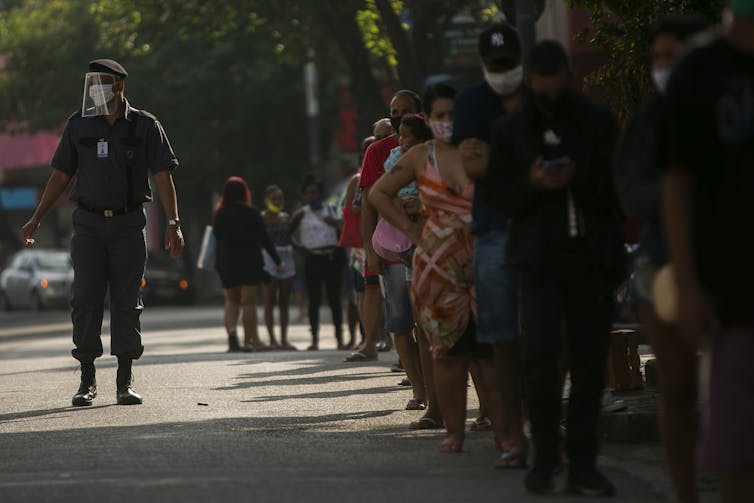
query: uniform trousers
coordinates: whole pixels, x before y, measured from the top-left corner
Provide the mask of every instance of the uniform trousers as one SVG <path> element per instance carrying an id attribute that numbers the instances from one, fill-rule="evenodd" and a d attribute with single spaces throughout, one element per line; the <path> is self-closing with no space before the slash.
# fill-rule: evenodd
<path id="1" fill-rule="evenodd" d="M 524 382 L 536 453 L 535 466 L 545 469 L 553 469 L 560 461 L 560 426 L 562 391 L 560 386 L 565 364 L 570 373 L 571 386 L 567 414 L 567 431 L 566 450 L 571 467 L 575 469 L 590 469 L 595 467 L 598 450 L 598 426 L 612 315 L 611 287 L 603 274 L 591 268 L 585 259 L 580 258 L 572 262 L 560 273 L 545 274 L 524 269 L 520 274 L 521 316 L 524 350 Z"/>
<path id="2" fill-rule="evenodd" d="M 109 287 L 111 322 L 111 354 L 122 358 L 138 359 L 143 352 L 139 318 L 143 308 L 141 285 L 146 262 L 145 217 L 143 211 L 108 217 L 88 212 L 79 208 L 74 211 L 71 250 L 74 273 L 72 304 L 73 342 L 75 347 L 72 351 L 73 357 L 82 362 L 90 362 L 103 354 L 101 335 L 106 293 Z"/>

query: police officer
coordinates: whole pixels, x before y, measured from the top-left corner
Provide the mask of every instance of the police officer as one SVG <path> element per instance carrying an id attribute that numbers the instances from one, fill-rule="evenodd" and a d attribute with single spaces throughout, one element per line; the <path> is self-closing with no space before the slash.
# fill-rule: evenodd
<path id="1" fill-rule="evenodd" d="M 131 107 L 124 95 L 126 71 L 118 62 L 108 59 L 91 61 L 86 76 L 81 110 L 70 116 L 51 163 L 53 171 L 32 218 L 21 230 L 21 239 L 27 246 L 34 243 L 32 237 L 42 219 L 73 179 L 69 198 L 78 204 L 73 213 L 73 234 L 71 252 L 75 276 L 72 297 L 73 355 L 81 364 L 81 385 L 71 401 L 74 406 L 90 405 L 97 394 L 94 360 L 103 354 L 101 334 L 105 295 L 109 286 L 111 321 L 111 353 L 118 358 L 116 402 L 121 405 L 142 404 L 142 399 L 131 387 L 131 362 L 143 354 L 139 317 L 142 310 L 141 285 L 146 261 L 145 226 L 146 220 L 142 205 L 152 200 L 149 182 L 150 173 L 168 220 L 164 245 L 175 259 L 185 246 L 178 217 L 177 200 L 171 173 L 179 164 L 161 125 L 153 115 Z"/>

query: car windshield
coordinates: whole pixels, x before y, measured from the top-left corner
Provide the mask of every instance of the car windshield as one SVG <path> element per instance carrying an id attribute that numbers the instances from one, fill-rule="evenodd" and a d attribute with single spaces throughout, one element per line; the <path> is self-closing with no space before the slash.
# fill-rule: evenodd
<path id="1" fill-rule="evenodd" d="M 71 267 L 70 258 L 67 253 L 40 253 L 35 256 L 35 263 L 38 269 L 52 271 L 68 271 Z"/>

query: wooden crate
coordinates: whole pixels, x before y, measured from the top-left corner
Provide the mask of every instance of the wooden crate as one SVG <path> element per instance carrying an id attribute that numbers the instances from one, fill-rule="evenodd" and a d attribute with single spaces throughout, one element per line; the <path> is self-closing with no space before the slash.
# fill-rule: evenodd
<path id="1" fill-rule="evenodd" d="M 640 369 L 640 360 L 638 352 L 638 346 L 635 334 L 633 330 L 615 330 L 610 335 L 610 347 L 608 352 L 606 376 L 606 386 L 618 391 L 641 389 L 643 385 L 642 377 Z"/>

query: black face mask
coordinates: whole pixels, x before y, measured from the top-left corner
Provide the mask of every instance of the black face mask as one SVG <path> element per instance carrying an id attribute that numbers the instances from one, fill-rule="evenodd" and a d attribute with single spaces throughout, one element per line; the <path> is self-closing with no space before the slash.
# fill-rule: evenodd
<path id="1" fill-rule="evenodd" d="M 546 114 L 552 116 L 558 116 L 568 111 L 572 102 L 571 92 L 568 90 L 564 90 L 555 97 L 551 97 L 544 95 L 533 94 L 533 99 L 540 110 Z"/>
<path id="2" fill-rule="evenodd" d="M 397 117 L 390 117 L 390 121 L 392 126 L 395 133 L 398 133 L 401 123 L 402 119 L 403 118 L 399 116 Z"/>

